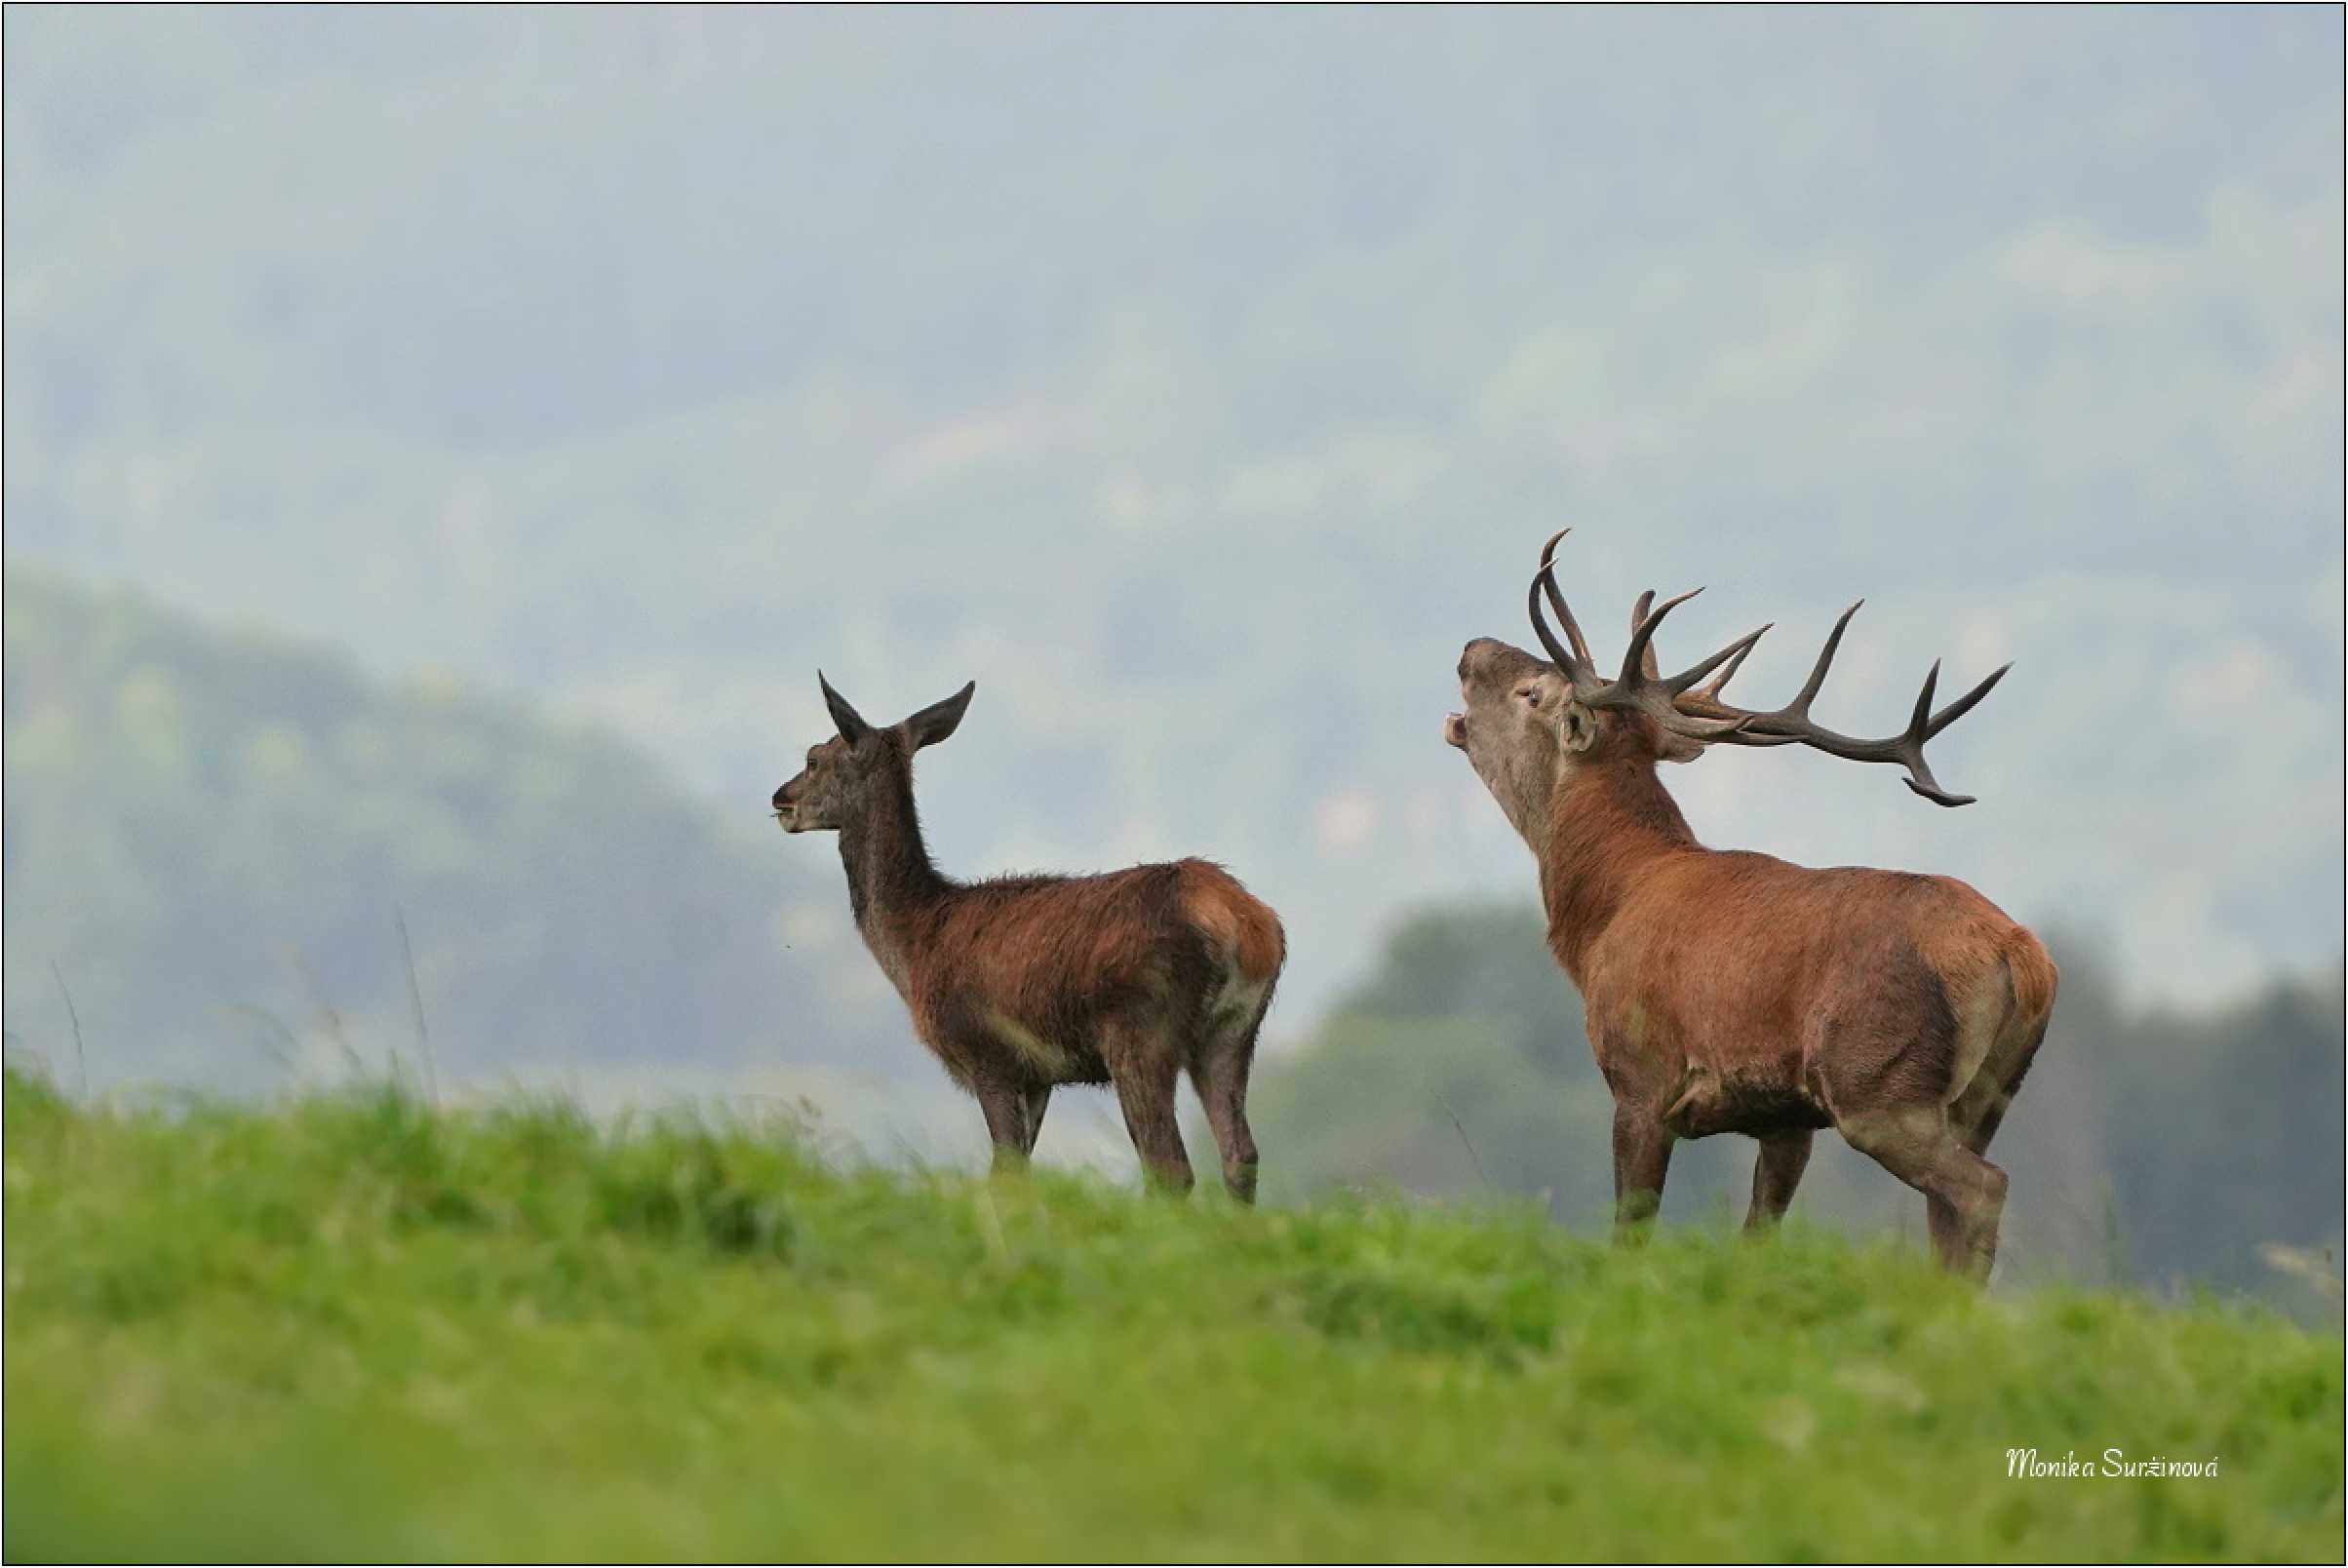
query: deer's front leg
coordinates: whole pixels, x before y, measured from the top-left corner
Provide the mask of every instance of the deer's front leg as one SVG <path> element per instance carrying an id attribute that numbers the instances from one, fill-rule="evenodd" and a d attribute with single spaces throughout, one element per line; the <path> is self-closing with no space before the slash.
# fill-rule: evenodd
<path id="1" fill-rule="evenodd" d="M 1613 1124 L 1616 1211 L 1615 1235 L 1618 1242 L 1633 1242 L 1644 1238 L 1648 1224 L 1658 1212 L 1670 1159 L 1672 1134 L 1647 1110 L 1617 1104 Z"/>
<path id="2" fill-rule="evenodd" d="M 982 1083 L 976 1092 L 994 1148 L 992 1169 L 997 1173 L 1026 1169 L 1033 1143 L 1028 1131 L 1028 1096 L 1020 1087 Z"/>

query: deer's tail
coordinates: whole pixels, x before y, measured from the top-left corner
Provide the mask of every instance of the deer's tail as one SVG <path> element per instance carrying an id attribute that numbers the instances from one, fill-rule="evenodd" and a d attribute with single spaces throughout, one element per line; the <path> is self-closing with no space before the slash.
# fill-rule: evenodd
<path id="1" fill-rule="evenodd" d="M 1285 963 L 1285 936 L 1279 920 L 1272 909 L 1249 893 L 1228 871 L 1210 862 L 1193 859 L 1180 862 L 1180 903 L 1186 918 L 1245 985 L 1270 989 Z"/>
<path id="2" fill-rule="evenodd" d="M 2016 926 L 2006 944 L 2003 954 L 2013 991 L 2015 1021 L 2026 1029 L 2042 1029 L 2052 1012 L 2058 985 L 2058 972 L 2043 945 L 2029 930 Z"/>

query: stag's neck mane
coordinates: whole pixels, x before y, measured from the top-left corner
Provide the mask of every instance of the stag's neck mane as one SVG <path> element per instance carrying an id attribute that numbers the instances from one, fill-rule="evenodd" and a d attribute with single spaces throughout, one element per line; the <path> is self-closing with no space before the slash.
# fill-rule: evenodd
<path id="1" fill-rule="evenodd" d="M 1546 843 L 1535 843 L 1551 947 L 1577 986 L 1582 983 L 1584 955 L 1617 914 L 1641 875 L 1662 857 L 1702 851 L 1685 818 L 1661 782 L 1652 758 L 1628 755 L 1580 764 L 1564 770 L 1552 800 Z"/>
<path id="2" fill-rule="evenodd" d="M 908 769 L 890 774 L 865 811 L 841 828 L 839 838 L 854 918 L 869 946 L 902 992 L 906 982 L 906 945 L 902 918 L 947 894 L 954 885 L 937 871 L 924 843 Z"/>

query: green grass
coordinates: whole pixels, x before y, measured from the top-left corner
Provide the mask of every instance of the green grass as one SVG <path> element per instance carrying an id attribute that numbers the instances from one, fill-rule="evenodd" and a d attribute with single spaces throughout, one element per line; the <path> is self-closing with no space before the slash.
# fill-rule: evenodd
<path id="1" fill-rule="evenodd" d="M 1795 1232 L 1765 1245 L 1681 1230 L 1626 1254 L 1515 1212 L 1460 1213 L 1387 1202 L 1243 1213 L 1209 1196 L 1178 1205 L 1083 1179 L 984 1180 L 827 1169 L 787 1127 L 665 1121 L 604 1128 L 558 1105 L 437 1115 L 391 1091 L 253 1109 L 86 1112 L 13 1075 L 6 1085 L 6 1556 L 10 1558 L 2339 1558 L 2342 1546 L 2342 1343 L 2246 1309 L 2058 1290 L 1980 1297 L 1904 1254 Z M 2011 1446 L 2221 1460 L 2217 1480 L 2009 1481 Z"/>

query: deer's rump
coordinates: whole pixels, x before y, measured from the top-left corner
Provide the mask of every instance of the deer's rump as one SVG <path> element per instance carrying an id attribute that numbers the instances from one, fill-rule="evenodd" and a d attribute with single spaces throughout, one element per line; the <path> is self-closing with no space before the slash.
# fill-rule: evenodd
<path id="1" fill-rule="evenodd" d="M 970 885 L 936 913 L 923 947 L 933 960 L 931 984 L 917 974 L 912 998 L 918 1029 L 959 1079 L 1006 1076 L 1034 1083 L 1102 1083 L 1112 1079 L 1109 1058 L 1122 1039 L 1196 1039 L 1240 1003 L 1258 1007 L 1268 1000 L 1285 955 L 1278 919 L 1220 867 L 1197 859 L 1091 876 L 1008 878 Z"/>
<path id="2" fill-rule="evenodd" d="M 2054 973 L 2036 938 L 1972 888 L 1951 879 L 1854 868 L 1812 870 L 1760 856 L 1704 851 L 1666 871 L 1658 883 L 1687 878 L 1694 885 L 1634 899 L 1592 960 L 1585 994 L 1592 1001 L 1591 1034 L 1608 1079 L 1689 1138 L 1729 1130 L 1758 1135 L 1827 1125 L 1854 1104 L 1947 1104 L 1963 1092 L 2007 1039 L 2042 1028 L 2053 1000 Z"/>

